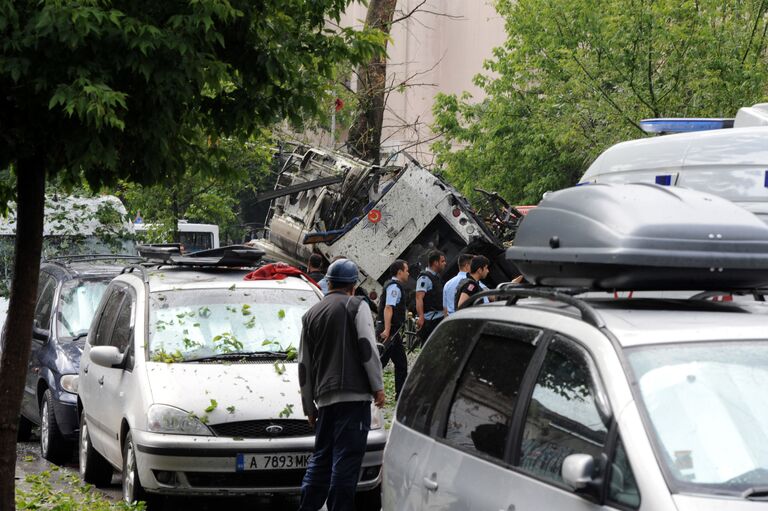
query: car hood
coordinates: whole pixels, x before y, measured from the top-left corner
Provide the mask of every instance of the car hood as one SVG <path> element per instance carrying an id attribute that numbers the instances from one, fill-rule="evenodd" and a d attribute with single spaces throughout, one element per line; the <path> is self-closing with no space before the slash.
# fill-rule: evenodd
<path id="1" fill-rule="evenodd" d="M 74 342 L 63 343 L 59 342 L 56 347 L 56 358 L 57 356 L 56 366 L 62 374 L 73 373 L 77 373 L 80 365 L 80 361 L 85 343 L 85 339 L 81 339 Z"/>
<path id="2" fill-rule="evenodd" d="M 171 363 L 148 362 L 146 367 L 153 403 L 173 406 L 201 417 L 206 416 L 209 424 L 217 424 L 250 420 L 286 418 L 303 419 L 298 377 L 298 363 L 281 363 L 278 369 L 273 363 Z M 284 372 L 277 374 L 284 368 Z"/>
<path id="3" fill-rule="evenodd" d="M 753 501 L 735 498 L 714 495 L 708 496 L 681 495 L 672 495 L 676 506 L 679 511 L 749 511 L 768 510 L 768 501 Z"/>

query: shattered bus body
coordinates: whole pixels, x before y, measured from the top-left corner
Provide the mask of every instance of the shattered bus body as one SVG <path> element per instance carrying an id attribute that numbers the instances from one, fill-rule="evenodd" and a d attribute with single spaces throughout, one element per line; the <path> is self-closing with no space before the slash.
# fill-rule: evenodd
<path id="1" fill-rule="evenodd" d="M 427 251 L 434 248 L 445 252 L 448 263 L 445 278 L 457 273 L 457 256 L 463 252 L 486 255 L 493 263 L 488 283 L 508 281 L 517 275 L 516 268 L 504 258 L 505 243 L 511 242 L 520 216 L 499 204 L 485 221 L 461 194 L 442 179 L 428 171 L 411 158 L 403 165 L 373 165 L 342 153 L 321 149 L 298 146 L 285 159 L 274 191 L 261 195 L 259 200 L 272 200 L 265 239 L 253 241 L 271 256 L 303 265 L 312 252 L 320 253 L 328 262 L 340 255 L 358 262 L 363 277 L 362 287 L 376 292 L 387 278 L 389 265 L 397 258 L 408 261 L 413 286 L 420 269 L 425 267 Z"/>

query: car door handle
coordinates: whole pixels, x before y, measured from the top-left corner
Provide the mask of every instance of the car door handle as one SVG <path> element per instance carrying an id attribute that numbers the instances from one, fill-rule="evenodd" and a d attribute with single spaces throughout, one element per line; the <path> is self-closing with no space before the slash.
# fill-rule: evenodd
<path id="1" fill-rule="evenodd" d="M 436 480 L 431 479 L 428 477 L 424 477 L 423 482 L 424 487 L 429 491 L 433 492 L 437 491 L 438 487 L 438 484 Z M 433 474 L 432 478 L 433 477 L 437 477 Z"/>
<path id="2" fill-rule="evenodd" d="M 103 385 L 104 381 L 104 377 L 102 374 L 102 376 L 98 378 L 98 383 L 101 385 Z"/>

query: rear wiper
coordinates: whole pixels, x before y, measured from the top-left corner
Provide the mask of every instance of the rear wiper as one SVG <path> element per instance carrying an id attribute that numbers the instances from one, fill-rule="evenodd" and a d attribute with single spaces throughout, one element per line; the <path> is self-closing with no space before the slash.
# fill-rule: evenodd
<path id="1" fill-rule="evenodd" d="M 275 359 L 282 360 L 288 357 L 284 352 L 259 351 L 255 351 L 253 352 L 224 353 L 198 358 L 186 359 L 185 362 L 196 362 L 218 360 L 238 360 L 261 359 Z"/>
<path id="2" fill-rule="evenodd" d="M 768 486 L 757 486 L 755 487 L 749 488 L 743 492 L 742 491 L 741 497 L 745 499 L 752 500 L 768 500 Z"/>

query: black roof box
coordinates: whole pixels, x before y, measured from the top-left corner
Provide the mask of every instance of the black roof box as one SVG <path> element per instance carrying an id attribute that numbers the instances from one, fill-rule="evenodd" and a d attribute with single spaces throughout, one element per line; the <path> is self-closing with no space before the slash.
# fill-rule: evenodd
<path id="1" fill-rule="evenodd" d="M 595 184 L 567 189 L 547 194 L 538 207 L 531 210 L 521 224 L 513 247 L 507 251 L 507 257 L 516 264 L 529 282 L 541 285 L 585 287 L 602 290 L 726 290 L 763 288 L 768 286 L 768 226 L 751 213 L 722 198 L 692 190 L 647 184 Z"/>

